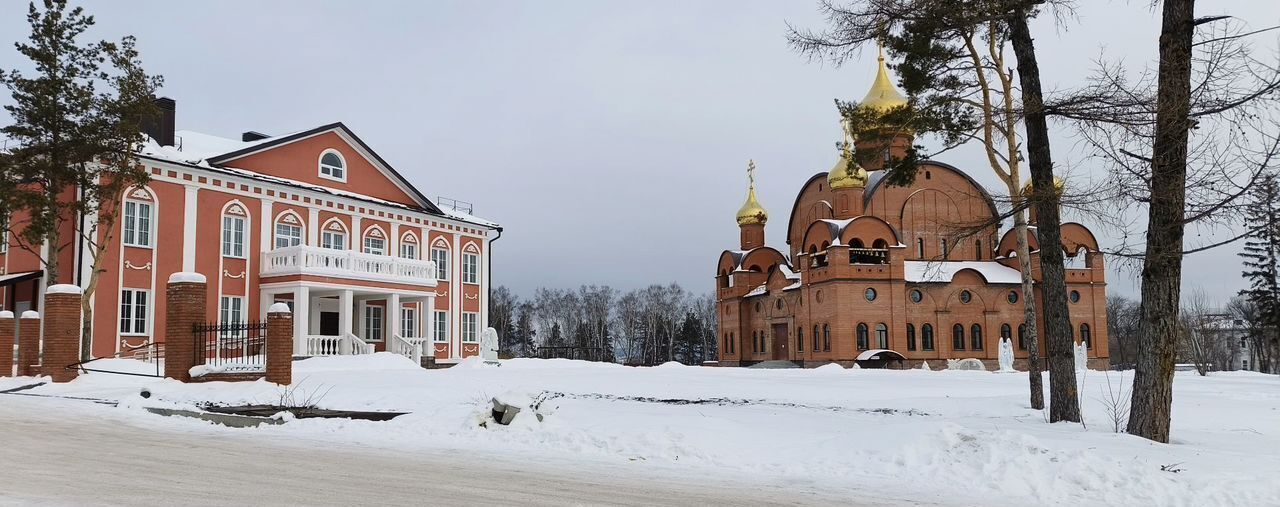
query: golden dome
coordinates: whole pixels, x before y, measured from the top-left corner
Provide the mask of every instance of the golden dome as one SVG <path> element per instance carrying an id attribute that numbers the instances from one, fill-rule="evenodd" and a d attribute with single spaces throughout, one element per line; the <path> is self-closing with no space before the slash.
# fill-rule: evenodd
<path id="1" fill-rule="evenodd" d="M 1066 185 L 1065 181 L 1060 178 L 1056 177 L 1054 179 L 1054 186 L 1058 194 L 1060 195 L 1064 192 Z M 1033 183 L 1029 182 L 1023 186 L 1022 191 L 1023 197 L 1030 197 L 1034 191 Z"/>
<path id="2" fill-rule="evenodd" d="M 884 111 L 897 107 L 906 105 L 908 101 L 898 90 L 890 78 L 882 47 L 878 59 L 878 71 L 871 88 L 860 104 L 861 106 Z"/>
<path id="3" fill-rule="evenodd" d="M 867 171 L 860 166 L 855 162 L 849 162 L 847 149 L 840 157 L 828 174 L 828 186 L 833 190 L 853 188 L 865 188 L 869 177 Z"/>
<path id="4" fill-rule="evenodd" d="M 736 217 L 737 222 L 740 226 L 745 225 L 764 225 L 768 219 L 768 215 L 766 210 L 762 206 L 757 199 L 754 187 L 754 179 L 755 165 L 753 160 L 749 161 L 748 170 L 749 187 L 746 201 L 739 210 Z"/>

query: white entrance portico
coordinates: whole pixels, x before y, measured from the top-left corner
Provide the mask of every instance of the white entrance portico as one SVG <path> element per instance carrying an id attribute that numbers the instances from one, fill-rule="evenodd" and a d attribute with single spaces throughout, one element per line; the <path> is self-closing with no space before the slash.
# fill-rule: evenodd
<path id="1" fill-rule="evenodd" d="M 284 302 L 290 305 L 294 315 L 294 355 L 304 357 L 371 353 L 375 350 L 385 350 L 418 360 L 421 355 L 431 353 L 430 337 L 434 335 L 434 319 L 424 318 L 434 310 L 435 294 L 432 287 L 425 287 L 421 290 L 370 287 L 361 285 L 339 285 L 330 283 L 299 280 L 261 285 L 261 301 L 264 309 L 274 302 Z"/>

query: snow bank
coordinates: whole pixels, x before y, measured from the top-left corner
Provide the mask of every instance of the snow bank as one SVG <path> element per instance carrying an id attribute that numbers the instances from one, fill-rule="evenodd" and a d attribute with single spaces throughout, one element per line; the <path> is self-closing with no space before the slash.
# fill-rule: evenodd
<path id="1" fill-rule="evenodd" d="M 1104 421 L 1102 372 L 1089 372 L 1079 390 L 1087 426 L 1047 423 L 1043 413 L 1028 408 L 1024 375 L 865 369 L 842 375 L 837 364 L 812 370 L 672 367 L 639 368 L 564 360 L 514 359 L 495 369 L 468 360 L 448 370 L 423 370 L 398 354 L 381 354 L 295 360 L 294 385 L 283 387 L 261 382 L 182 384 L 170 380 L 92 373 L 66 384 L 49 384 L 32 389 L 30 393 L 120 400 L 122 410 L 153 430 L 207 431 L 354 446 L 398 452 L 465 452 L 534 460 L 562 459 L 587 469 L 604 462 L 677 469 L 690 475 L 768 477 L 847 492 L 854 502 L 860 490 L 891 491 L 904 502 L 943 505 L 1280 505 L 1280 432 L 1275 431 L 1280 405 L 1280 376 L 1229 372 L 1205 377 L 1180 371 L 1174 385 L 1173 444 L 1163 445 L 1111 431 Z M 138 409 L 142 405 L 189 406 L 199 403 L 277 403 L 285 399 L 309 401 L 322 408 L 411 412 L 388 422 L 302 419 L 277 426 L 232 431 L 156 417 Z M 543 417 L 517 415 L 511 426 L 479 425 L 491 412 L 494 397 Z M 763 447 L 742 444 L 774 440 L 785 427 L 787 445 Z M 1130 383 L 1132 373 L 1109 372 L 1112 383 Z M 1160 466 L 1176 464 L 1181 473 L 1164 472 Z M 145 400 L 137 394 L 144 387 L 153 394 Z"/>
<path id="2" fill-rule="evenodd" d="M 45 295 L 54 294 L 68 294 L 79 295 L 83 294 L 83 289 L 78 286 L 70 284 L 57 284 L 46 287 L 45 291 Z"/>

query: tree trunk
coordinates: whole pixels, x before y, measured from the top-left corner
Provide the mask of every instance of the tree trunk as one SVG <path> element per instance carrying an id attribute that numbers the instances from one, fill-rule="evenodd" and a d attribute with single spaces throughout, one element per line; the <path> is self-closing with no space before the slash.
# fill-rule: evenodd
<path id="1" fill-rule="evenodd" d="M 1016 252 L 1019 257 L 1020 270 L 1024 299 L 1024 317 L 1026 328 L 1025 342 L 1028 352 L 1028 366 L 1030 397 L 1030 402 L 1033 409 L 1044 410 L 1043 383 L 1039 353 L 1038 327 L 1036 313 L 1036 301 L 1032 276 L 1028 240 L 1028 229 L 1025 211 L 1019 211 L 1015 214 Z M 1015 195 L 1014 202 L 1015 207 L 1021 205 L 1023 200 L 1019 189 L 1013 188 L 1010 194 Z M 1016 187 L 1017 183 L 1016 179 L 1013 186 Z"/>
<path id="2" fill-rule="evenodd" d="M 1163 5 L 1162 29 L 1159 41 L 1158 85 L 1155 136 L 1153 143 L 1151 187 L 1145 260 L 1142 272 L 1140 342 L 1134 380 L 1128 433 L 1164 443 L 1169 440 L 1173 376 L 1178 328 L 1184 223 L 1185 189 L 1189 127 L 1191 58 L 1194 23 L 1194 0 L 1166 0 Z"/>
<path id="3" fill-rule="evenodd" d="M 1039 69 L 1025 11 L 1017 10 L 1009 17 L 1010 41 L 1017 59 L 1025 117 L 1027 137 L 1028 165 L 1033 186 L 1037 191 L 1033 199 L 1037 217 L 1037 234 L 1040 246 L 1042 314 L 1045 326 L 1050 372 L 1050 423 L 1065 420 L 1076 422 L 1081 421 L 1074 366 L 1072 330 L 1067 306 L 1063 249 L 1061 247 L 1059 207 L 1060 197 L 1055 184 L 1046 117 L 1044 111 Z"/>

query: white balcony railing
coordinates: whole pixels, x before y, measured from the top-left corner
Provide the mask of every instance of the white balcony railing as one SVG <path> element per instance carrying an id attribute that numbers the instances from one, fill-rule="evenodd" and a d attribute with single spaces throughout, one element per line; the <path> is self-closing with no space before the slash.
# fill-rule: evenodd
<path id="1" fill-rule="evenodd" d="M 371 354 L 375 351 L 373 345 L 365 342 L 352 334 L 348 333 L 344 335 L 307 335 L 305 355 L 310 356 L 326 356 Z"/>
<path id="2" fill-rule="evenodd" d="M 436 270 L 434 262 L 363 253 L 354 251 L 329 249 L 303 245 L 299 245 L 262 252 L 261 276 L 297 275 L 302 274 L 339 277 L 374 281 L 429 285 L 436 286 Z"/>

